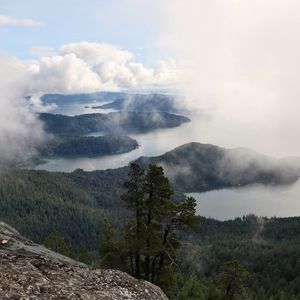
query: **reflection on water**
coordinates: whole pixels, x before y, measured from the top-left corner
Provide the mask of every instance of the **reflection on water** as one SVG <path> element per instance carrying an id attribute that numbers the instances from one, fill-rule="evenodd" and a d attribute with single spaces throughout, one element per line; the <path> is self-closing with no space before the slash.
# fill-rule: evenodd
<path id="1" fill-rule="evenodd" d="M 192 193 L 187 195 L 193 196 L 197 201 L 197 213 L 203 216 L 223 220 L 238 217 L 249 214 L 254 214 L 259 216 L 276 217 L 300 216 L 300 201 L 299 197 L 300 193 L 300 180 L 294 184 L 287 186 L 278 186 L 276 187 L 257 185 L 239 188 L 218 190 L 204 193 Z"/>
<path id="2" fill-rule="evenodd" d="M 114 110 L 93 109 L 93 107 L 103 105 L 110 102 L 106 102 L 92 101 L 94 102 L 80 103 L 74 103 L 72 102 L 61 105 L 55 109 L 50 111 L 50 113 L 55 114 L 62 114 L 66 115 L 71 116 L 82 114 L 97 113 L 108 113 L 114 111 Z"/>

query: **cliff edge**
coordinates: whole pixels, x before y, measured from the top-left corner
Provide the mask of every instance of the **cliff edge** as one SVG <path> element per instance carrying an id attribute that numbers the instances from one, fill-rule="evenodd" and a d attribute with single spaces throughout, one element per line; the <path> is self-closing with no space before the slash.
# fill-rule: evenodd
<path id="1" fill-rule="evenodd" d="M 114 270 L 109 270 L 93 269 L 83 264 L 49 250 L 21 236 L 16 230 L 5 223 L 0 221 L 0 299 L 90 299 L 117 300 L 121 299 L 134 300 L 169 300 L 160 288 L 146 281 L 138 280 L 125 273 Z"/>

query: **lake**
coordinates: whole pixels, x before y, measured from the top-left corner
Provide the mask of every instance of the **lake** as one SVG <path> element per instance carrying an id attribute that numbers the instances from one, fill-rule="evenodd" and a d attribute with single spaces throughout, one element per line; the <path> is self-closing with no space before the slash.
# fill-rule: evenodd
<path id="1" fill-rule="evenodd" d="M 198 114 L 189 115 L 191 122 L 175 128 L 159 130 L 144 134 L 135 134 L 129 135 L 138 141 L 139 148 L 128 153 L 92 158 L 76 158 L 71 159 L 63 158 L 51 159 L 47 163 L 36 166 L 35 169 L 44 169 L 50 171 L 59 171 L 70 172 L 78 168 L 88 171 L 102 169 L 122 167 L 141 156 L 153 156 L 160 155 L 185 143 L 196 142 L 209 143 L 228 148 L 232 148 L 241 146 L 251 148 L 259 152 L 276 157 L 300 155 L 300 145 L 295 137 L 290 134 L 281 132 L 279 136 L 273 136 L 274 132 L 269 128 L 260 128 L 259 130 L 254 126 L 246 130 L 231 120 L 212 117 L 206 114 Z M 191 194 L 197 199 L 198 205 L 197 212 L 203 216 L 216 218 L 221 220 L 233 218 L 247 214 L 253 213 L 260 216 L 278 216 L 283 217 L 300 215 L 300 183 L 298 182 L 292 186 L 270 187 L 256 185 L 234 189 L 227 189 L 202 193 Z M 98 103 L 87 104 L 73 104 L 67 105 L 54 112 L 71 115 L 84 113 L 109 112 L 105 110 L 94 110 L 90 107 Z"/>
<path id="2" fill-rule="evenodd" d="M 245 187 L 219 190 L 202 193 L 192 193 L 187 195 L 194 197 L 197 201 L 197 213 L 206 217 L 210 217 L 221 220 L 232 219 L 238 216 L 241 216 L 249 214 L 254 214 L 258 216 L 276 217 L 299 216 L 300 214 L 300 201 L 299 197 L 300 193 L 300 181 L 298 180 L 295 184 L 284 186 L 275 186 L 277 187 L 258 185 L 253 185 Z"/>

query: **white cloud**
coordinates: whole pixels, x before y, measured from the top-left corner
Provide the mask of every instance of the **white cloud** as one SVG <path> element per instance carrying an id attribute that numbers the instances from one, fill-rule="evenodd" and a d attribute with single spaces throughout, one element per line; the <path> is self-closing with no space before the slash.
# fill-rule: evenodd
<path id="1" fill-rule="evenodd" d="M 36 93 L 32 95 L 31 96 L 29 100 L 30 110 L 30 111 L 34 112 L 43 113 L 48 112 L 57 108 L 57 106 L 55 103 L 45 104 L 43 102 L 41 98 L 44 95 L 41 93 Z"/>
<path id="2" fill-rule="evenodd" d="M 80 59 L 74 54 L 66 54 L 68 55 L 60 56 L 43 57 L 38 61 L 32 64 L 31 68 L 35 67 L 30 84 L 28 93 L 34 93 L 38 92 L 47 93 L 55 92 L 62 93 L 94 92 L 101 89 L 102 85 L 98 75 L 90 69 L 87 63 Z"/>
<path id="3" fill-rule="evenodd" d="M 175 83 L 177 69 L 174 61 L 160 61 L 151 69 L 134 60 L 134 54 L 114 46 L 106 44 L 81 42 L 62 46 L 56 55 L 52 55 L 52 50 L 44 47 L 36 47 L 31 50 L 42 56 L 35 60 L 24 61 L 14 58 L 0 57 L 0 150 L 0 162 L 15 160 L 20 161 L 31 157 L 35 150 L 36 145 L 42 142 L 45 136 L 42 126 L 34 112 L 43 112 L 55 107 L 50 105 L 45 107 L 40 100 L 40 96 L 45 93 L 75 93 L 118 90 L 159 86 Z M 29 101 L 23 98 L 28 95 L 34 95 Z"/>
<path id="4" fill-rule="evenodd" d="M 46 93 L 69 93 L 92 92 L 106 90 L 116 90 L 140 88 L 163 87 L 171 85 L 176 82 L 178 70 L 174 60 L 166 61 L 158 61 L 153 68 L 147 68 L 142 64 L 134 60 L 134 54 L 110 44 L 102 43 L 81 42 L 62 45 L 57 55 L 44 56 L 30 64 L 30 68 L 32 73 L 32 80 L 29 86 L 29 93 L 43 92 Z"/>
<path id="5" fill-rule="evenodd" d="M 181 69 L 179 84 L 185 94 L 187 101 L 186 105 L 211 113 L 214 124 L 219 137 L 226 146 L 231 139 L 233 145 L 242 145 L 255 148 L 261 152 L 300 155 L 300 144 L 297 138 L 300 125 L 299 113 L 300 109 L 300 86 L 299 82 L 300 74 L 300 2 L 293 0 L 253 0 L 249 1 L 231 0 L 226 1 L 222 0 L 201 1 L 197 0 L 184 1 L 178 0 L 167 0 L 162 3 L 157 1 L 165 10 L 164 20 L 167 25 L 163 30 L 164 35 L 160 39 L 174 51 L 178 63 Z"/>
<path id="6" fill-rule="evenodd" d="M 26 87 L 30 80 L 28 73 L 27 65 L 15 59 L 4 57 L 6 58 L 0 58 L 0 91 L 1 89 L 0 99 L 0 164 L 4 163 L 8 163 L 12 161 L 21 161 L 31 157 L 35 152 L 35 147 L 43 141 L 44 135 L 41 123 L 37 119 L 34 113 L 31 112 L 28 102 L 25 101 L 23 97 Z"/>
<path id="7" fill-rule="evenodd" d="M 0 15 L 0 25 L 17 26 L 22 26 L 33 27 L 42 26 L 45 25 L 41 22 L 30 19 L 19 19 L 13 18 L 9 16 L 4 15 Z"/>
<path id="8" fill-rule="evenodd" d="M 125 50 L 120 49 L 113 45 L 105 43 L 77 42 L 79 43 L 72 43 L 64 45 L 60 48 L 60 54 L 63 55 L 74 53 L 78 58 L 80 58 L 88 63 L 93 64 L 98 64 L 110 62 L 114 62 L 122 64 L 134 58 L 133 54 Z"/>

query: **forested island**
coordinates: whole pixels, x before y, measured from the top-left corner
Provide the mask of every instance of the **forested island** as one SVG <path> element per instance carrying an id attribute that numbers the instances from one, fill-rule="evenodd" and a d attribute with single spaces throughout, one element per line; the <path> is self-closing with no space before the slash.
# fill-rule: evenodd
<path id="1" fill-rule="evenodd" d="M 54 157 L 93 157 L 107 155 L 118 154 L 128 152 L 138 148 L 138 144 L 137 141 L 127 136 L 117 135 L 106 135 L 97 137 L 91 136 L 51 136 L 47 143 L 39 147 L 39 155 L 43 157 L 49 158 Z"/>
<path id="2" fill-rule="evenodd" d="M 112 112 L 114 113 L 102 114 L 87 114 L 72 116 L 44 113 L 40 114 L 39 117 L 44 124 L 45 129 L 50 133 L 64 135 L 80 135 L 98 132 L 119 134 L 130 133 L 144 133 L 163 128 L 170 128 L 179 126 L 191 120 L 186 117 L 167 113 L 151 112 L 140 113 L 132 112 Z"/>

